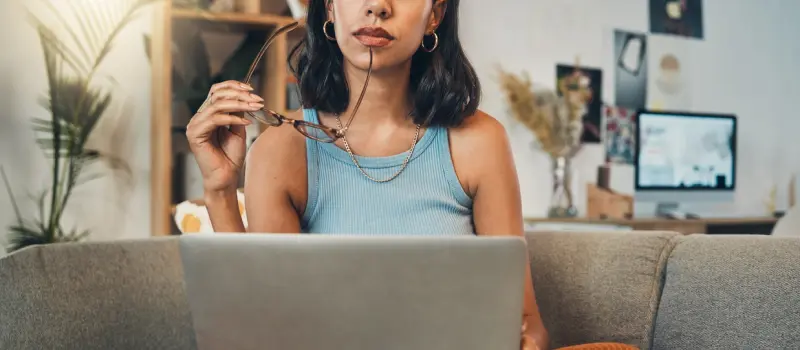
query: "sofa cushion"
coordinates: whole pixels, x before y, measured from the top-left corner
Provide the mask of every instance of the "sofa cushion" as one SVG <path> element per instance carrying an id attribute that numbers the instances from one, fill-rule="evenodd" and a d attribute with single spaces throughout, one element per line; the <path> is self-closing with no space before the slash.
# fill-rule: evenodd
<path id="1" fill-rule="evenodd" d="M 800 238 L 783 238 L 767 236 L 714 236 L 694 235 L 679 240 L 668 261 L 666 276 L 654 331 L 654 349 L 796 349 L 800 343 Z"/>
<path id="2" fill-rule="evenodd" d="M 159 238 L 150 240 L 53 244 L 26 248 L 0 259 L 0 349 L 127 349 L 190 349 L 195 347 L 194 334 L 183 287 L 183 273 L 177 242 L 174 238 Z"/>
<path id="3" fill-rule="evenodd" d="M 644 349 L 650 345 L 652 326 L 660 290 L 663 270 L 673 239 L 680 234 L 668 232 L 607 232 L 597 233 L 575 232 L 532 232 L 527 234 L 528 239 L 532 273 L 538 305 L 551 339 L 551 347 L 559 347 L 594 342 L 619 342 L 634 345 Z"/>

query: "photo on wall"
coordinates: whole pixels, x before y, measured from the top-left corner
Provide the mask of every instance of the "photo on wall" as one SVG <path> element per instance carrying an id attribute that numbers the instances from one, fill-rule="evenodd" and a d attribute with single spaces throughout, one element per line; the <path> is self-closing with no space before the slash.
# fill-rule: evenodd
<path id="1" fill-rule="evenodd" d="M 656 34 L 668 34 L 691 38 L 704 39 L 703 26 L 702 0 L 650 0 L 649 6 L 650 18 L 650 32 Z"/>
<path id="2" fill-rule="evenodd" d="M 634 109 L 645 108 L 647 100 L 648 54 L 648 46 L 646 34 L 619 30 L 614 30 L 614 50 L 613 54 L 615 85 L 615 105 Z"/>
<path id="3" fill-rule="evenodd" d="M 635 153 L 636 110 L 624 107 L 608 106 L 603 106 L 603 118 L 606 132 L 605 136 L 606 162 L 616 164 L 626 164 L 633 165 Z"/>
<path id="4" fill-rule="evenodd" d="M 596 68 L 578 67 L 571 65 L 558 64 L 556 67 L 557 87 L 557 92 L 559 96 L 563 96 L 568 92 L 573 92 L 572 96 L 578 100 L 577 102 L 586 107 L 582 110 L 583 116 L 583 132 L 581 138 L 581 143 L 600 143 L 601 139 L 602 101 L 602 70 Z"/>
<path id="5" fill-rule="evenodd" d="M 648 65 L 650 69 L 647 89 L 649 109 L 658 110 L 692 110 L 691 89 L 688 78 L 692 76 L 691 67 L 690 50 L 692 42 L 672 36 L 660 35 L 650 35 L 649 40 Z"/>

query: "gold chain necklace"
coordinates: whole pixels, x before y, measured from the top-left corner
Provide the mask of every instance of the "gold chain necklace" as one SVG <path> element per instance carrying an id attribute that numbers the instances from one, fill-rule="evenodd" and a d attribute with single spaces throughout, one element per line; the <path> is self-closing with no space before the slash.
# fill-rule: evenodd
<path id="1" fill-rule="evenodd" d="M 342 135 L 342 140 L 346 150 L 350 156 L 353 162 L 359 170 L 365 177 L 374 182 L 383 183 L 388 182 L 394 179 L 399 176 L 402 171 L 406 168 L 413 153 L 418 140 L 420 129 L 420 125 L 416 123 L 416 129 L 412 144 L 410 148 L 407 152 L 407 155 L 403 162 L 402 166 L 395 174 L 390 177 L 386 179 L 379 180 L 374 178 L 367 173 L 360 165 L 350 147 L 345 135 Z M 342 124 L 339 116 L 337 113 L 336 118 L 339 128 L 342 128 Z"/>

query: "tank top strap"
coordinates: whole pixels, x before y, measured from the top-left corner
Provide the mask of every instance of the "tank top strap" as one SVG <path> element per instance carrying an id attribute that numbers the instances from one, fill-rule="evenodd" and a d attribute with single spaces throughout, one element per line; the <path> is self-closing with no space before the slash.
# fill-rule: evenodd
<path id="1" fill-rule="evenodd" d="M 450 144 L 449 129 L 445 127 L 433 127 L 429 129 L 435 133 L 433 140 L 434 144 L 434 150 L 444 176 L 452 194 L 459 204 L 466 207 L 472 207 L 472 199 L 465 191 L 458 178 L 453 162 Z"/>
<path id="2" fill-rule="evenodd" d="M 301 219 L 304 223 L 308 221 L 317 205 L 319 190 L 319 153 L 318 142 L 306 137 L 305 145 L 306 147 L 307 185 L 307 196 L 305 210 Z M 305 121 L 312 123 L 319 123 L 316 110 L 312 109 L 303 109 L 303 116 Z"/>

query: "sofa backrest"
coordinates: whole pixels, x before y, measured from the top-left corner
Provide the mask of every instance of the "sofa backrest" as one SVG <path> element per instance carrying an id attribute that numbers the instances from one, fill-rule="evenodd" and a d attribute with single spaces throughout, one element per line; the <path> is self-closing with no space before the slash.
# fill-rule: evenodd
<path id="1" fill-rule="evenodd" d="M 183 286 L 183 275 L 177 241 L 171 237 L 127 242 L 96 242 L 60 244 L 29 247 L 0 259 L 0 349 L 82 349 L 191 349 L 195 347 L 194 335 Z"/>
<path id="2" fill-rule="evenodd" d="M 720 236 L 692 235 L 678 239 L 667 263 L 665 281 L 655 323 L 653 349 L 800 349 L 800 238 L 794 237 L 750 236 Z"/>
<path id="3" fill-rule="evenodd" d="M 596 233 L 578 232 L 532 232 L 527 234 L 532 273 L 537 300 L 545 325 L 548 330 L 553 348 L 585 343 L 609 341 L 626 343 L 645 349 L 650 348 L 652 327 L 658 302 L 664 268 L 674 240 L 680 234 L 668 232 L 600 232 Z"/>
<path id="4" fill-rule="evenodd" d="M 682 235 L 663 232 L 616 232 L 594 233 L 572 232 L 535 232 L 526 235 L 538 303 L 554 347 L 601 341 L 625 342 L 646 349 L 716 349 L 745 348 L 795 349 L 800 342 L 800 238 L 788 237 Z M 183 287 L 183 274 L 176 237 L 131 241 L 97 242 L 30 247 L 0 259 L 0 349 L 45 349 L 57 344 L 62 349 L 192 349 L 196 347 L 191 318 Z"/>

